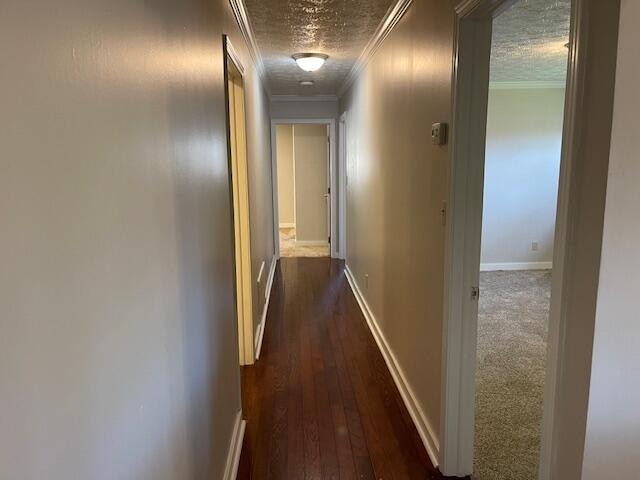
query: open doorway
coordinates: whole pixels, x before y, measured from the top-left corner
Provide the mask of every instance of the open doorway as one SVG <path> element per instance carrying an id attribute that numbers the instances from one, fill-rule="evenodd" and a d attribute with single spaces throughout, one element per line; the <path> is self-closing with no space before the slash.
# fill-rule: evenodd
<path id="1" fill-rule="evenodd" d="M 226 91 L 228 114 L 228 149 L 230 184 L 234 233 L 235 275 L 236 279 L 235 291 L 237 312 L 237 326 L 239 346 L 239 361 L 241 365 L 253 364 L 255 359 L 253 325 L 253 309 L 251 271 L 251 241 L 250 234 L 248 174 L 246 144 L 245 104 L 243 68 L 233 47 L 226 36 L 224 38 Z"/>
<path id="2" fill-rule="evenodd" d="M 332 208 L 331 185 L 331 166 L 330 143 L 331 125 L 323 122 L 307 123 L 278 123 L 274 125 L 275 135 L 275 158 L 277 177 L 278 238 L 281 257 L 325 257 L 331 255 L 331 212 Z"/>
<path id="3" fill-rule="evenodd" d="M 486 125 L 486 137 L 480 261 L 475 390 L 474 480 L 533 480 L 538 479 L 552 273 L 552 266 L 561 153 L 570 20 L 570 0 L 519 0 L 493 19 Z"/>
<path id="4" fill-rule="evenodd" d="M 583 330 L 584 320 L 594 315 L 600 250 L 598 240 L 602 227 L 599 218 L 604 200 L 601 189 L 605 183 L 608 142 L 588 133 L 594 117 L 609 122 L 613 83 L 612 55 L 615 51 L 616 9 L 590 0 L 553 1 L 543 5 L 542 0 L 526 0 L 522 5 L 536 7 L 512 33 L 514 38 L 535 28 L 549 32 L 549 20 L 544 17 L 549 9 L 568 7 L 570 22 L 569 40 L 561 36 L 528 50 L 542 55 L 559 51 L 566 67 L 566 88 L 562 122 L 554 131 L 561 131 L 561 151 L 550 277 L 550 299 L 541 316 L 547 330 L 538 336 L 546 345 L 541 377 L 544 381 L 541 418 L 536 420 L 540 432 L 537 443 L 530 451 L 540 479 L 574 477 L 564 473 L 581 469 L 581 450 L 566 440 L 584 423 L 588 393 L 588 371 L 580 359 L 590 358 L 589 333 Z M 479 311 L 484 292 L 480 289 L 485 185 L 485 154 L 488 150 L 487 131 L 494 21 L 518 6 L 522 0 L 467 0 L 459 3 L 456 13 L 453 105 L 454 111 L 451 135 L 450 194 L 446 202 L 447 214 L 444 308 L 445 315 L 442 400 L 440 469 L 444 474 L 461 476 L 474 474 L 476 418 L 476 379 L 481 373 L 478 367 Z M 526 233 L 528 253 L 540 251 L 541 240 L 526 232 L 527 218 L 519 222 L 520 230 Z M 520 177 L 519 184 L 527 185 L 541 174 L 538 167 L 534 173 Z M 492 478 L 524 478 L 512 471 L 492 473 Z M 491 397 L 499 408 L 506 396 L 498 392 Z M 499 424 L 507 423 L 507 412 L 503 411 L 494 421 Z M 508 361 L 510 367 L 525 357 L 516 353 Z M 517 387 L 524 376 L 516 375 L 508 385 Z M 503 465 L 515 466 L 521 459 L 503 459 Z M 501 445 L 487 446 L 495 454 L 501 453 Z M 520 429 L 523 424 L 519 421 L 511 424 L 512 429 Z M 498 204 L 511 206 L 511 200 L 507 199 Z M 519 43 L 520 51 L 526 53 L 528 49 Z M 525 204 L 539 206 L 537 200 Z M 516 408 L 517 416 L 525 410 Z"/>

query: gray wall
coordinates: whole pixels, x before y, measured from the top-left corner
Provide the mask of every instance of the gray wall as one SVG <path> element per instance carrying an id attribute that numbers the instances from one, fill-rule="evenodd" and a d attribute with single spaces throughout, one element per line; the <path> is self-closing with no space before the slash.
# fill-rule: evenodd
<path id="1" fill-rule="evenodd" d="M 221 33 L 229 31 L 247 69 L 252 203 L 265 203 L 264 218 L 252 218 L 256 261 L 272 253 L 272 239 L 262 235 L 263 224 L 270 223 L 270 192 L 269 159 L 268 105 L 225 0 L 153 1 L 62 0 L 52 5 L 44 1 L 3 3 L 0 19 L 0 219 L 0 426 L 0 477 L 10 479 L 175 480 L 221 478 L 240 399 L 227 162 L 222 46 Z"/>
<path id="2" fill-rule="evenodd" d="M 451 79 L 454 14 L 452 1 L 426 0 L 414 2 L 341 101 L 341 112 L 347 111 L 347 262 L 409 384 L 437 443 L 440 422 L 443 321 L 444 228 L 441 221 L 442 202 L 447 199 L 449 148 L 431 145 L 430 126 L 435 121 L 451 122 Z"/>
<path id="3" fill-rule="evenodd" d="M 640 82 L 640 65 L 637 52 L 639 37 L 637 26 L 640 21 L 640 4 L 632 0 L 622 0 L 613 124 L 599 287 L 595 327 L 590 390 L 583 473 L 583 480 L 595 480 L 605 478 L 636 478 L 640 469 L 640 410 L 640 317 L 637 298 L 640 281 L 640 252 L 638 245 L 640 234 L 640 217 L 637 210 L 640 205 L 640 163 L 637 158 L 640 147 L 637 114 L 640 109 L 640 97 L 637 89 Z"/>
<path id="4" fill-rule="evenodd" d="M 503 267 L 505 263 L 551 263 L 552 259 L 564 107 L 564 89 L 491 89 L 489 95 L 487 124 L 481 264 L 483 269 Z M 538 242 L 538 251 L 532 251 L 532 242 Z"/>
<path id="5" fill-rule="evenodd" d="M 338 99 L 323 99 L 319 100 L 305 97 L 296 100 L 289 98 L 284 99 L 275 95 L 271 99 L 270 112 L 271 110 L 271 118 L 276 119 L 305 119 L 328 118 L 338 119 Z"/>

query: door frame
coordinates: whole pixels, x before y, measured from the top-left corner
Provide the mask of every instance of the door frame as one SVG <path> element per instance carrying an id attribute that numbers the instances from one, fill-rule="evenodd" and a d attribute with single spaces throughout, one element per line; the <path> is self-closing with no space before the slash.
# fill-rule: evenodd
<path id="1" fill-rule="evenodd" d="M 340 241 L 339 252 L 339 257 L 346 260 L 347 256 L 347 233 L 346 229 L 347 221 L 347 152 L 348 124 L 348 112 L 344 110 L 339 119 L 338 144 L 338 180 L 340 185 L 338 198 L 339 202 L 339 237 Z"/>
<path id="2" fill-rule="evenodd" d="M 224 34 L 223 39 L 224 69 L 224 84 L 227 132 L 227 150 L 232 238 L 234 266 L 234 284 L 235 316 L 238 335 L 239 365 L 251 365 L 255 360 L 252 275 L 251 254 L 250 212 L 246 136 L 246 101 L 244 75 L 245 71 L 240 59 L 229 38 Z M 242 113 L 242 139 L 232 141 L 232 130 L 231 123 L 236 121 L 236 105 L 232 110 L 230 102 L 234 97 L 229 88 L 232 67 L 235 71 L 234 76 L 239 76 L 242 84 L 242 99 L 240 105 Z M 234 145 L 243 147 L 243 154 L 233 156 Z"/>
<path id="3" fill-rule="evenodd" d="M 554 249 L 539 476 L 541 480 L 556 478 L 579 478 L 583 446 L 581 440 L 586 424 L 591 354 L 601 246 L 614 89 L 617 36 L 618 0 L 604 6 L 597 0 L 572 0 L 569 50 Z M 473 472 L 476 347 L 477 343 L 477 301 L 472 298 L 471 289 L 478 286 L 479 278 L 487 109 L 492 19 L 518 0 L 463 0 L 456 6 L 453 66 L 453 115 L 451 143 L 449 214 L 445 245 L 445 273 L 440 466 L 445 475 L 460 476 L 469 475 Z"/>
<path id="4" fill-rule="evenodd" d="M 338 232 L 343 230 L 343 220 L 342 215 L 339 215 L 339 210 L 336 199 L 342 196 L 342 193 L 338 193 L 339 187 L 339 170 L 337 164 L 336 151 L 336 130 L 335 119 L 331 118 L 314 118 L 310 119 L 290 118 L 276 118 L 271 120 L 271 149 L 272 177 L 274 180 L 273 196 L 274 228 L 273 232 L 276 258 L 280 258 L 279 231 L 279 216 L 278 203 L 277 174 L 276 129 L 277 125 L 300 124 L 321 124 L 328 125 L 329 131 L 329 146 L 328 150 L 329 154 L 328 164 L 329 168 L 330 202 L 330 208 L 329 210 L 331 219 L 329 228 L 331 240 L 330 243 L 330 255 L 334 258 L 344 258 L 342 255 L 344 248 L 338 236 Z"/>

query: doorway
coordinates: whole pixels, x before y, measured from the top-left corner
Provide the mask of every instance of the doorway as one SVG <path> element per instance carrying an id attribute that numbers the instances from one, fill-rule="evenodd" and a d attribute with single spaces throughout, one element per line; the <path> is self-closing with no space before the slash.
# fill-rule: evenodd
<path id="1" fill-rule="evenodd" d="M 280 257 L 322 257 L 331 256 L 335 248 L 332 244 L 332 230 L 334 226 L 333 178 L 332 159 L 332 143 L 333 121 L 315 120 L 296 121 L 278 120 L 272 124 L 273 160 L 277 187 L 274 192 L 274 205 L 277 212 L 275 230 Z"/>
<path id="2" fill-rule="evenodd" d="M 235 275 L 236 284 L 235 288 L 240 365 L 254 364 L 255 359 L 253 325 L 253 308 L 251 274 L 251 249 L 249 207 L 249 193 L 246 142 L 245 99 L 243 68 L 236 53 L 227 37 L 225 35 L 225 70 L 228 117 L 228 149 L 230 184 L 234 233 Z"/>
<path id="3" fill-rule="evenodd" d="M 570 0 L 519 0 L 493 19 L 485 141 L 483 203 L 481 236 L 475 384 L 474 479 L 537 480 L 539 464 L 554 242 L 562 138 L 570 20 Z"/>
<path id="4" fill-rule="evenodd" d="M 603 209 L 613 92 L 618 17 L 616 5 L 589 0 L 570 0 L 570 40 L 562 45 L 555 44 L 552 48 L 565 47 L 568 55 L 556 216 L 554 231 L 546 358 L 538 478 L 578 478 L 581 465 L 582 445 L 575 441 L 585 422 L 588 396 L 588 369 L 581 359 L 590 358 L 592 333 L 585 326 L 595 313 Z M 448 199 L 445 270 L 443 375 L 440 464 L 443 474 L 463 476 L 474 472 L 474 439 L 479 297 L 480 275 L 486 138 L 493 21 L 518 2 L 514 0 L 466 0 L 459 2 L 456 12 L 453 106 L 454 112 L 451 136 L 450 195 Z M 588 134 L 593 117 L 605 124 L 604 137 Z M 534 14 L 519 29 L 525 31 L 541 17 Z"/>

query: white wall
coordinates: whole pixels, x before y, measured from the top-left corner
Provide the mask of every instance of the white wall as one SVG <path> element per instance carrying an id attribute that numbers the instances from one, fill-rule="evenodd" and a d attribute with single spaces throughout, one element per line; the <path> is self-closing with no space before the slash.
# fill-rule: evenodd
<path id="1" fill-rule="evenodd" d="M 554 88 L 550 89 L 491 89 L 489 93 L 484 191 L 481 269 L 486 270 L 505 268 L 550 267 L 552 260 L 564 106 L 564 89 Z M 532 242 L 538 242 L 538 251 L 532 250 Z"/>
<path id="2" fill-rule="evenodd" d="M 295 224 L 295 189 L 293 139 L 293 125 L 276 125 L 276 143 L 277 181 L 278 210 L 280 226 Z"/>
<path id="3" fill-rule="evenodd" d="M 640 3 L 635 0 L 622 0 L 621 9 L 615 97 L 603 242 L 592 360 L 591 380 L 582 479 L 587 480 L 638 478 L 640 470 L 640 344 L 640 309 L 638 305 L 638 290 L 640 286 L 640 163 L 640 132 L 638 128 L 640 65 L 637 48 L 640 37 L 637 26 L 640 22 Z"/>
<path id="4" fill-rule="evenodd" d="M 222 34 L 229 33 L 246 69 L 247 114 L 256 203 L 265 191 L 270 206 L 270 176 L 260 175 L 261 162 L 269 172 L 268 102 L 226 0 L 139 1 L 63 0 L 56 1 L 2 2 L 0 20 L 0 316 L 0 479 L 185 480 L 222 478 L 236 416 L 241 408 L 234 292 L 234 274 L 227 157 Z M 272 236 L 269 226 L 269 236 L 255 244 L 268 251 Z M 269 223 L 270 207 L 265 207 L 262 222 Z"/>

